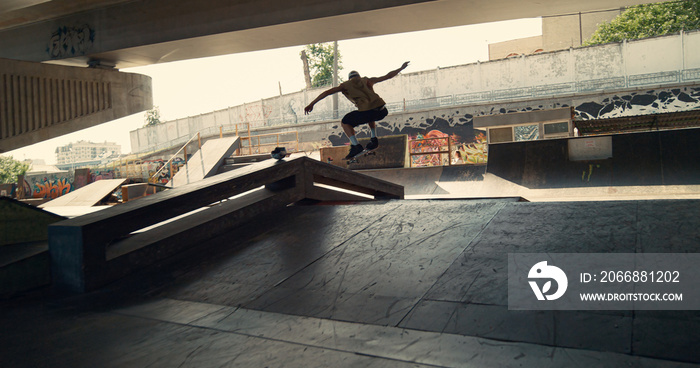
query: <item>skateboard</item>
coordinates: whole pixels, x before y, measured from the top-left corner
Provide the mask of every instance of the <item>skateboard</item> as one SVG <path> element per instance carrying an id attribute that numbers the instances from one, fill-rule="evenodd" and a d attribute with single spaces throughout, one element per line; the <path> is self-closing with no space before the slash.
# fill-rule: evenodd
<path id="1" fill-rule="evenodd" d="M 347 159 L 347 164 L 350 165 L 348 164 L 358 163 L 360 157 L 372 155 L 376 155 L 376 148 L 372 150 L 365 149 L 361 152 L 355 156 L 349 159 Z"/>
<path id="2" fill-rule="evenodd" d="M 289 154 L 286 151 L 285 147 L 276 147 L 271 153 L 271 157 L 277 159 L 277 160 L 281 160 Z"/>

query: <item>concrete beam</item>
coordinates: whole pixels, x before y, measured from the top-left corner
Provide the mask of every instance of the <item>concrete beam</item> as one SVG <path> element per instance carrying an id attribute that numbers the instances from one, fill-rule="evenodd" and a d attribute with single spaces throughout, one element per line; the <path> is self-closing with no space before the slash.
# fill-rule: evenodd
<path id="1" fill-rule="evenodd" d="M 10 27 L 4 28 L 0 17 L 0 57 L 31 61 L 55 60 L 74 65 L 84 65 L 91 60 L 101 60 L 112 63 L 121 68 L 195 58 L 331 41 L 530 17 L 564 14 L 621 7 L 650 2 L 654 0 L 592 0 L 584 2 L 569 0 L 501 0 L 481 1 L 457 0 L 372 0 L 352 1 L 314 0 L 301 3 L 281 0 L 247 1 L 211 0 L 204 2 L 197 0 L 151 0 L 123 2 L 116 0 L 103 0 L 104 6 L 47 18 L 35 15 L 36 21 L 21 24 L 21 13 L 5 21 Z"/>
<path id="2" fill-rule="evenodd" d="M 149 76 L 103 69 L 70 67 L 4 59 L 0 59 L 0 153 L 19 148 L 113 120 L 152 108 L 153 104 L 151 80 Z"/>

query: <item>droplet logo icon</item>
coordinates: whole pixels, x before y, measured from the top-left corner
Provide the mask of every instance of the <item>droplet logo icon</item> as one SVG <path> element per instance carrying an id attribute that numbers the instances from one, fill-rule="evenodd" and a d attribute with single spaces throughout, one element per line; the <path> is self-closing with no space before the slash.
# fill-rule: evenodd
<path id="1" fill-rule="evenodd" d="M 555 266 L 547 265 L 547 261 L 541 261 L 543 262 L 536 263 L 530 270 L 528 274 L 529 283 L 538 300 L 555 300 L 560 298 L 565 292 L 568 286 L 568 280 L 565 273 L 559 268 Z M 547 281 L 543 284 L 541 290 L 537 282 L 532 280 L 534 279 L 542 280 L 547 278 Z M 556 291 L 551 294 L 547 294 L 552 290 L 552 280 L 557 283 Z"/>

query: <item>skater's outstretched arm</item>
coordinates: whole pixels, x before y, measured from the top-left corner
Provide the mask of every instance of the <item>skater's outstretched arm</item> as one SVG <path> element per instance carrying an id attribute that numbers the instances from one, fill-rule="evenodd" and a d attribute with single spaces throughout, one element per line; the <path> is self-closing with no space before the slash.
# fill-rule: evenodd
<path id="1" fill-rule="evenodd" d="M 369 77 L 368 82 L 372 84 L 372 85 L 392 78 L 396 76 L 397 75 L 408 66 L 410 62 L 409 61 L 405 62 L 404 62 L 402 66 L 395 70 L 391 71 L 385 75 L 381 77 L 376 77 L 370 78 Z"/>
<path id="2" fill-rule="evenodd" d="M 323 92 L 307 106 L 304 108 L 305 114 L 309 114 L 313 109 L 313 106 L 318 102 L 326 97 L 339 92 L 342 92 L 343 88 L 341 86 L 337 86 L 329 89 Z"/>

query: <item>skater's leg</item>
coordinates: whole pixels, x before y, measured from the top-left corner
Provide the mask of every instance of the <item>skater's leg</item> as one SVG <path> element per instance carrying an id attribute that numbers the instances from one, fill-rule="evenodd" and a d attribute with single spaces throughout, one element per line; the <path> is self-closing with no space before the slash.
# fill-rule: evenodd
<path id="1" fill-rule="evenodd" d="M 359 143 L 355 135 L 355 131 L 354 127 L 360 124 L 361 115 L 358 111 L 354 111 L 345 115 L 342 120 L 341 126 L 343 130 L 348 137 L 351 143 L 350 151 L 346 157 L 348 159 L 353 157 L 363 151 L 363 147 Z"/>
<path id="2" fill-rule="evenodd" d="M 343 123 L 341 125 L 345 133 L 349 138 L 351 137 L 355 137 L 355 130 L 353 126 Z"/>
<path id="3" fill-rule="evenodd" d="M 370 129 L 370 142 L 367 144 L 366 149 L 369 150 L 373 150 L 377 148 L 378 148 L 378 141 L 376 133 L 376 122 L 372 121 L 373 122 L 368 123 L 368 125 Z"/>

